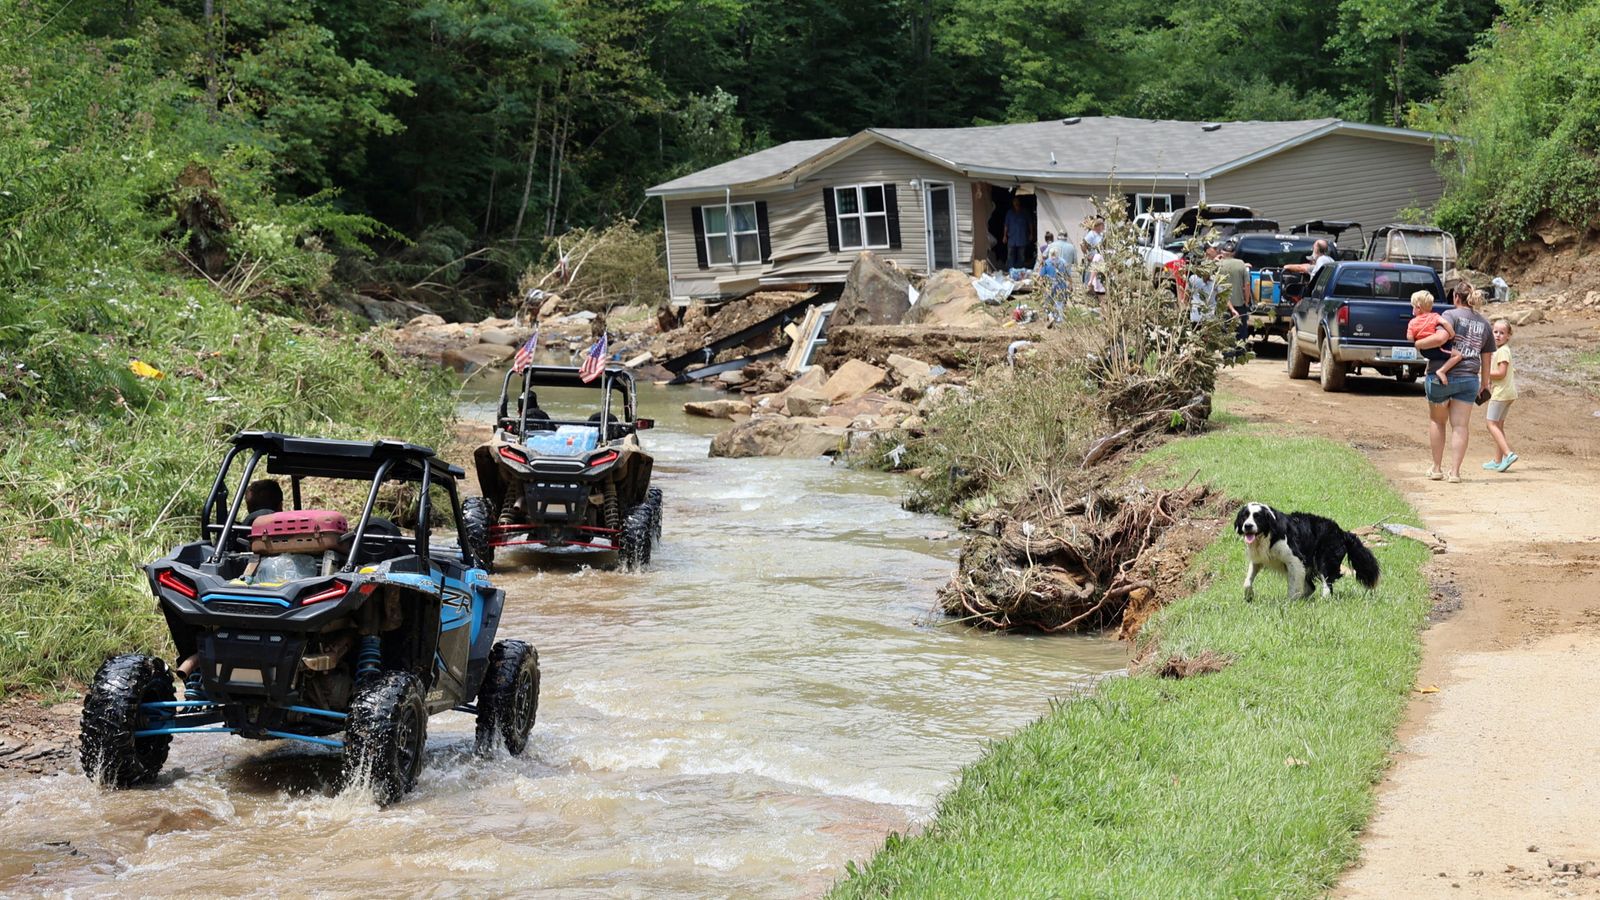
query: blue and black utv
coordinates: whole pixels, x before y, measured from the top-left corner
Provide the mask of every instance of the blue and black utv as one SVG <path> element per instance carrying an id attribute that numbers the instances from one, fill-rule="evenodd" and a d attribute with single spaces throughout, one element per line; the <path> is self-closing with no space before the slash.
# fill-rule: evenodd
<path id="1" fill-rule="evenodd" d="M 486 541 L 463 516 L 456 483 L 465 473 L 421 446 L 393 441 L 355 442 L 252 432 L 235 435 L 201 511 L 201 538 L 144 567 L 180 660 L 175 672 L 161 659 L 133 653 L 114 657 L 101 666 L 85 698 L 79 739 L 84 772 L 108 786 L 124 787 L 153 781 L 164 766 L 173 734 L 223 732 L 253 739 L 289 739 L 343 749 L 343 783 L 368 786 L 378 803 L 391 803 L 413 789 L 422 766 L 428 716 L 452 709 L 476 714 L 479 752 L 490 752 L 500 740 L 513 755 L 524 752 L 537 711 L 539 670 L 536 650 L 520 640 L 495 641 L 505 594 L 490 583 L 473 550 Z M 361 509 L 353 528 L 338 507 L 355 508 Z M 243 460 L 230 503 L 229 473 Z M 284 505 L 282 478 L 288 481 L 290 504 Z M 392 509 L 398 522 L 375 513 Z"/>

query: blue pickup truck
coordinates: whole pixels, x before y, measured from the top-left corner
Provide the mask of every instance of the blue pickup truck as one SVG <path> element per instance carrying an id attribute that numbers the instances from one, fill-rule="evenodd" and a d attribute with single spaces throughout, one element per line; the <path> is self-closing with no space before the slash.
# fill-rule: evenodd
<path id="1" fill-rule="evenodd" d="M 1426 362 L 1405 335 L 1411 314 L 1410 297 L 1417 290 L 1429 290 L 1436 299 L 1435 312 L 1449 309 L 1438 273 L 1428 266 L 1361 261 L 1343 261 L 1324 265 L 1295 306 L 1289 331 L 1287 363 L 1289 378 L 1308 379 L 1312 362 L 1318 362 L 1321 387 L 1326 391 L 1343 391 L 1346 376 L 1367 368 L 1408 383 L 1422 375 Z"/>

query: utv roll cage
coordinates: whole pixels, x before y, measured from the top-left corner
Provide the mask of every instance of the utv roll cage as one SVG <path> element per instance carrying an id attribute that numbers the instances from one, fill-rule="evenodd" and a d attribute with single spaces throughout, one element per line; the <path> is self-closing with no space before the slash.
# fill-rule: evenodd
<path id="1" fill-rule="evenodd" d="M 526 436 L 531 425 L 536 430 L 552 430 L 561 425 L 596 425 L 599 421 L 609 424 L 603 431 L 603 440 L 615 440 L 653 426 L 653 421 L 635 419 L 635 381 L 631 372 L 621 367 L 605 368 L 599 377 L 589 382 L 582 381 L 576 368 L 533 365 L 521 372 L 521 387 L 516 393 L 516 407 L 512 409 L 512 386 L 519 373 L 509 370 L 504 377 L 496 415 L 496 426 L 500 429 L 513 429 L 517 435 Z M 566 420 L 552 418 L 537 406 L 536 387 L 577 388 L 601 392 L 598 419 Z M 614 416 L 615 401 L 620 396 L 622 416 Z M 535 418 L 529 418 L 534 411 L 540 414 Z"/>
<path id="2" fill-rule="evenodd" d="M 241 432 L 233 437 L 200 514 L 201 540 L 214 543 L 209 563 L 220 564 L 234 540 L 249 540 L 249 527 L 237 524 L 246 490 L 263 458 L 267 474 L 290 477 L 291 509 L 302 509 L 301 483 L 305 477 L 365 481 L 370 483 L 359 521 L 354 528 L 343 572 L 353 571 L 363 557 L 362 551 L 369 542 L 396 548 L 414 541 L 416 554 L 426 560 L 429 556 L 432 518 L 430 488 L 437 480 L 449 495 L 460 548 L 467 556 L 473 552 L 459 530 L 463 517 L 455 482 L 465 476 L 464 469 L 439 459 L 431 448 L 390 439 L 368 442 L 296 437 L 273 432 Z M 369 534 L 380 488 L 386 481 L 420 484 L 418 517 L 413 539 L 397 534 Z M 229 502 L 227 487 L 228 475 L 236 458 L 248 452 L 239 490 Z M 225 507 L 227 512 L 216 522 L 212 517 Z"/>

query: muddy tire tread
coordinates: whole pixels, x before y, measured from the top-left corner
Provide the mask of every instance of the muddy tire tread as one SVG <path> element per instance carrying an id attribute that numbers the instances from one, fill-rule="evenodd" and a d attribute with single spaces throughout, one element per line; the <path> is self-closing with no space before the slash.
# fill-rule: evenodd
<path id="1" fill-rule="evenodd" d="M 492 753 L 497 741 L 502 741 L 510 755 L 519 756 L 525 752 L 531 730 L 537 718 L 540 671 L 537 650 L 528 643 L 518 640 L 505 640 L 496 643 L 492 649 L 484 681 L 477 700 L 476 749 L 481 756 Z M 532 704 L 525 723 L 517 721 L 514 690 L 524 669 L 531 671 Z"/>
<path id="2" fill-rule="evenodd" d="M 351 704 L 345 736 L 343 782 L 347 786 L 361 778 L 367 779 L 374 800 L 380 805 L 390 805 L 414 789 L 422 768 L 428 718 L 421 681 L 411 672 L 390 671 L 374 678 L 358 690 Z M 408 705 L 416 719 L 415 752 L 409 766 L 399 753 L 400 728 Z"/>
<path id="3" fill-rule="evenodd" d="M 122 654 L 107 660 L 98 670 L 85 697 L 80 724 L 80 763 L 87 776 L 109 787 L 126 788 L 154 781 L 167 760 L 172 738 L 168 735 L 134 738 L 141 720 L 138 707 L 141 702 L 173 701 L 176 695 L 171 673 L 163 660 L 141 654 Z"/>

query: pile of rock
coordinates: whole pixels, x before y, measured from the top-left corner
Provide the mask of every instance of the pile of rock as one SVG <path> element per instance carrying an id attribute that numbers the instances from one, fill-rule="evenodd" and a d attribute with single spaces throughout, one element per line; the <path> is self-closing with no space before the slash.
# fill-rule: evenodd
<path id="1" fill-rule="evenodd" d="M 719 400 L 685 403 L 686 413 L 733 420 L 734 425 L 713 439 L 710 456 L 732 457 L 768 456 L 797 457 L 859 453 L 871 448 L 878 439 L 895 431 L 919 433 L 924 426 L 923 413 L 947 390 L 964 390 L 957 376 L 924 361 L 893 354 L 886 368 L 851 359 L 831 374 L 816 365 L 777 391 L 752 394 L 748 400 Z M 771 385 L 767 377 L 751 384 Z"/>
<path id="2" fill-rule="evenodd" d="M 540 350 L 560 349 L 576 354 L 589 347 L 602 331 L 610 331 L 612 352 L 626 358 L 634 351 L 640 333 L 653 325 L 646 312 L 632 310 L 614 311 L 608 324 L 606 317 L 591 311 L 570 312 L 562 304 L 561 297 L 553 296 L 544 301 L 537 313 L 537 327 L 533 319 L 488 317 L 476 322 L 448 322 L 436 314 L 417 315 L 387 333 L 402 353 L 436 362 L 465 374 L 504 363 L 538 330 Z"/>

